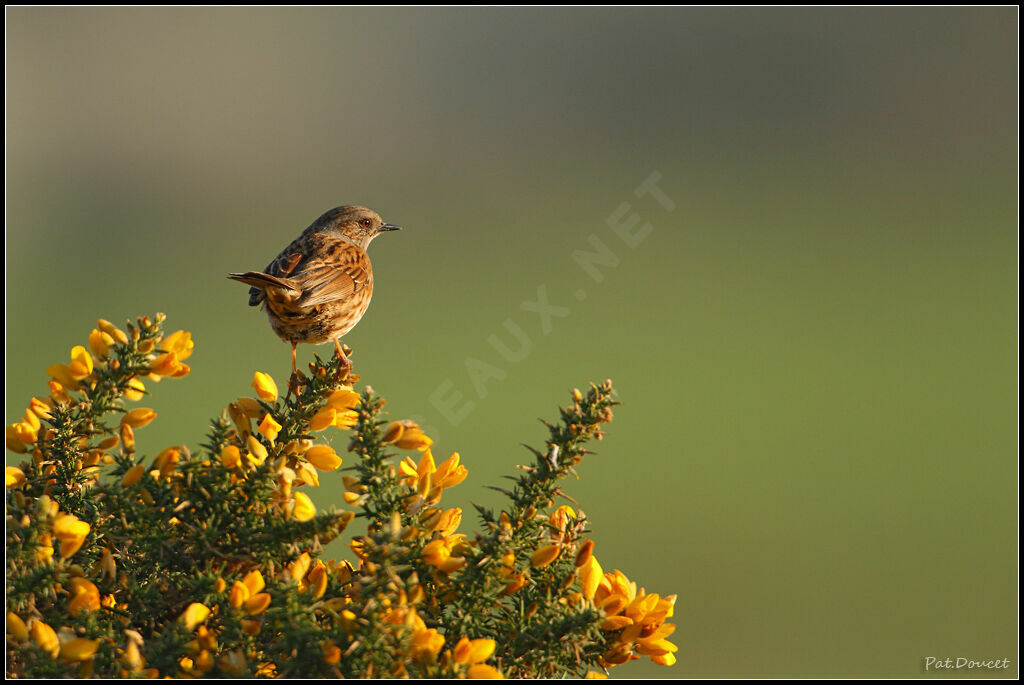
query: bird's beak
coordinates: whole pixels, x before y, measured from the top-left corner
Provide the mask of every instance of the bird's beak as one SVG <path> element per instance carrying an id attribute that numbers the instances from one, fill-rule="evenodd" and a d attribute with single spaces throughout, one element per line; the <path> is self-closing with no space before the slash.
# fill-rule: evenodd
<path id="1" fill-rule="evenodd" d="M 401 230 L 401 227 L 388 223 L 384 223 L 379 227 L 379 231 L 390 231 Z"/>

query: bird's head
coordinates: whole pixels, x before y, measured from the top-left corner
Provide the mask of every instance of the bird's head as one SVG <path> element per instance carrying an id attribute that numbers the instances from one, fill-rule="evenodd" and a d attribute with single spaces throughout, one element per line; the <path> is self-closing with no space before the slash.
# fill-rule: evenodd
<path id="1" fill-rule="evenodd" d="M 352 205 L 346 205 L 329 210 L 319 217 L 307 230 L 325 234 L 345 239 L 364 250 L 376 236 L 388 231 L 401 230 L 398 226 L 385 222 L 377 213 L 365 207 Z"/>

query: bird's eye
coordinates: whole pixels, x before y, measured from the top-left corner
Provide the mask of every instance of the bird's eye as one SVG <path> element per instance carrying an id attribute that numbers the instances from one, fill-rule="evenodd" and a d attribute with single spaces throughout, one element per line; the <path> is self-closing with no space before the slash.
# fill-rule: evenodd
<path id="1" fill-rule="evenodd" d="M 371 225 L 371 220 L 368 218 L 364 218 L 359 221 L 359 222 L 361 226 L 365 228 L 369 228 Z"/>

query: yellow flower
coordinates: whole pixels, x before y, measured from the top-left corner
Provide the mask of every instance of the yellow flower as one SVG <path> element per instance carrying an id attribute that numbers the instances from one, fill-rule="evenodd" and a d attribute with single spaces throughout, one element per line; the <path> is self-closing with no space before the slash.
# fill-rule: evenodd
<path id="1" fill-rule="evenodd" d="M 239 448 L 233 444 L 225 446 L 220 455 L 221 462 L 225 467 L 230 469 L 235 468 L 241 463 L 241 457 Z"/>
<path id="2" fill-rule="evenodd" d="M 73 514 L 61 514 L 54 521 L 52 525 L 52 532 L 61 542 L 61 558 L 67 558 L 74 554 L 82 545 L 90 530 L 89 524 L 78 519 Z"/>
<path id="3" fill-rule="evenodd" d="M 154 376 L 169 376 L 174 377 L 182 375 L 187 375 L 187 371 L 182 374 L 182 369 L 188 369 L 187 365 L 181 364 L 175 352 L 167 352 L 155 358 L 151 363 L 148 369 L 148 373 Z"/>
<path id="4" fill-rule="evenodd" d="M 586 675 L 585 674 L 585 679 L 607 679 L 607 675 L 596 671 L 588 671 Z"/>
<path id="5" fill-rule="evenodd" d="M 134 401 L 141 399 L 145 393 L 145 387 L 142 381 L 138 377 L 133 377 L 128 382 L 124 394 L 127 399 Z"/>
<path id="6" fill-rule="evenodd" d="M 255 594 L 261 592 L 265 587 L 265 581 L 259 569 L 252 570 L 244 577 L 242 582 L 245 584 L 251 594 Z"/>
<path id="7" fill-rule="evenodd" d="M 254 419 L 260 419 L 264 412 L 264 409 L 257 400 L 247 397 L 238 397 L 236 403 L 241 409 L 247 417 Z"/>
<path id="8" fill-rule="evenodd" d="M 453 656 L 455 663 L 464 664 L 476 664 L 487 660 L 493 654 L 496 644 L 493 639 L 477 639 L 471 640 L 463 636 L 456 645 L 453 652 Z"/>
<path id="9" fill-rule="evenodd" d="M 452 556 L 452 550 L 464 540 L 464 535 L 459 534 L 431 541 L 425 545 L 421 552 L 421 557 L 425 563 L 435 566 L 444 573 L 451 573 L 464 567 L 467 563 L 465 557 L 459 556 Z"/>
<path id="10" fill-rule="evenodd" d="M 46 533 L 41 535 L 34 554 L 36 561 L 43 564 L 52 558 L 54 551 L 52 544 L 52 539 L 50 533 Z"/>
<path id="11" fill-rule="evenodd" d="M 41 426 L 39 418 L 36 414 L 29 409 L 27 409 L 24 415 L 25 417 L 23 423 L 29 426 L 33 433 L 37 433 Z"/>
<path id="12" fill-rule="evenodd" d="M 309 428 L 312 431 L 319 431 L 333 425 L 336 419 L 337 412 L 334 408 L 327 406 L 316 413 L 310 421 Z"/>
<path id="13" fill-rule="evenodd" d="M 66 367 L 70 376 L 76 380 L 83 380 L 92 374 L 94 366 L 93 359 L 88 350 L 82 346 L 74 346 L 71 351 L 71 363 Z"/>
<path id="14" fill-rule="evenodd" d="M 51 407 L 50 400 L 44 400 L 33 397 L 30 401 L 29 409 L 38 417 L 49 419 L 51 418 Z"/>
<path id="15" fill-rule="evenodd" d="M 6 426 L 5 435 L 5 440 L 7 449 L 16 453 L 23 454 L 27 452 L 28 450 L 27 446 L 20 440 L 17 427 L 16 429 L 17 424 Z"/>
<path id="16" fill-rule="evenodd" d="M 13 438 L 20 443 L 33 444 L 37 443 L 37 431 L 29 424 L 25 422 L 19 422 L 12 425 L 8 430 L 7 434 L 8 442 Z"/>
<path id="17" fill-rule="evenodd" d="M 327 405 L 339 412 L 352 409 L 357 406 L 360 400 L 360 394 L 348 388 L 343 388 L 333 392 L 327 399 Z"/>
<path id="18" fill-rule="evenodd" d="M 19 487 L 25 482 L 26 478 L 24 472 L 19 468 L 11 466 L 6 466 L 5 476 L 6 488 Z"/>
<path id="19" fill-rule="evenodd" d="M 385 444 L 391 444 L 397 441 L 401 436 L 404 431 L 404 428 L 400 422 L 394 422 L 389 424 L 382 438 L 382 442 Z"/>
<path id="20" fill-rule="evenodd" d="M 322 646 L 322 650 L 325 662 L 331 665 L 339 663 L 341 656 L 341 649 L 332 640 Z"/>
<path id="21" fill-rule="evenodd" d="M 257 593 L 245 601 L 245 609 L 248 614 L 253 615 L 258 615 L 264 612 L 269 606 L 271 602 L 271 596 L 267 593 Z"/>
<path id="22" fill-rule="evenodd" d="M 90 349 L 97 359 L 101 359 L 107 357 L 111 348 L 115 343 L 113 337 L 107 333 L 101 331 L 97 329 L 93 329 L 89 336 L 89 345 Z"/>
<path id="23" fill-rule="evenodd" d="M 61 659 L 65 661 L 78 662 L 86 661 L 92 658 L 97 650 L 99 645 L 99 640 L 92 640 L 85 638 L 77 637 L 69 640 L 61 645 L 59 654 Z"/>
<path id="24" fill-rule="evenodd" d="M 250 435 L 247 438 L 247 445 L 249 452 L 248 457 L 249 461 L 255 465 L 261 465 L 269 455 L 266 449 L 254 436 Z"/>
<path id="25" fill-rule="evenodd" d="M 112 553 L 109 548 L 104 548 L 101 556 L 100 565 L 102 576 L 112 581 L 116 579 L 116 563 Z"/>
<path id="26" fill-rule="evenodd" d="M 359 415 L 357 411 L 351 410 L 341 410 L 336 412 L 335 419 L 332 425 L 337 428 L 342 429 L 347 429 L 353 427 L 358 423 Z"/>
<path id="27" fill-rule="evenodd" d="M 247 586 L 242 581 L 235 581 L 232 587 L 229 597 L 229 602 L 232 607 L 236 608 L 241 608 L 250 597 L 251 595 Z"/>
<path id="28" fill-rule="evenodd" d="M 118 342 L 122 344 L 127 344 L 129 339 L 125 332 L 121 330 L 105 319 L 99 319 L 96 326 L 103 332 L 109 335 Z"/>
<path id="29" fill-rule="evenodd" d="M 432 529 L 434 531 L 440 532 L 445 537 L 452 535 L 458 528 L 461 522 L 463 513 L 461 508 L 455 508 L 444 511 L 439 517 Z"/>
<path id="30" fill-rule="evenodd" d="M 165 476 L 172 471 L 180 460 L 181 450 L 176 447 L 171 447 L 165 449 L 158 454 L 154 461 L 154 465 L 159 471 L 161 476 Z"/>
<path id="31" fill-rule="evenodd" d="M 462 482 L 468 476 L 468 471 L 465 466 L 460 465 L 460 456 L 458 452 L 454 452 L 447 460 L 438 465 L 433 480 L 435 486 L 441 488 L 447 488 L 452 487 Z"/>
<path id="32" fill-rule="evenodd" d="M 419 425 L 412 421 L 408 420 L 404 420 L 399 422 L 403 429 L 394 444 L 401 449 L 415 449 L 421 451 L 425 450 L 433 444 L 433 440 L 424 434 Z"/>
<path id="33" fill-rule="evenodd" d="M 62 389 L 75 390 L 79 389 L 80 385 L 76 379 L 72 376 L 68 366 L 61 364 L 55 364 L 48 367 L 46 371 L 47 375 L 59 383 Z"/>
<path id="34" fill-rule="evenodd" d="M 445 639 L 436 629 L 414 630 L 411 642 L 412 642 L 414 654 L 419 657 L 431 655 L 436 655 L 443 647 Z"/>
<path id="35" fill-rule="evenodd" d="M 337 455 L 334 449 L 326 445 L 315 445 L 307 450 L 303 456 L 310 463 L 317 468 L 323 471 L 332 471 L 338 468 L 342 463 L 342 458 Z"/>
<path id="36" fill-rule="evenodd" d="M 25 641 L 29 639 L 29 632 L 27 626 L 18 615 L 12 612 L 8 612 L 6 624 L 7 626 L 7 633 L 13 637 L 16 641 Z"/>
<path id="37" fill-rule="evenodd" d="M 301 492 L 296 492 L 294 496 L 294 506 L 293 515 L 296 520 L 302 522 L 312 519 L 315 515 L 316 511 L 312 502 L 308 496 Z"/>
<path id="38" fill-rule="evenodd" d="M 138 408 L 128 412 L 121 418 L 121 425 L 127 425 L 133 428 L 137 428 L 145 426 L 155 419 L 157 415 L 151 408 Z"/>
<path id="39" fill-rule="evenodd" d="M 67 403 L 71 401 L 71 398 L 66 393 L 63 386 L 57 380 L 49 380 L 47 383 L 50 390 L 52 399 L 57 402 Z"/>
<path id="40" fill-rule="evenodd" d="M 318 486 L 320 485 L 318 473 L 314 467 L 308 463 L 303 463 L 298 465 L 296 471 L 296 476 L 301 483 L 312 486 Z"/>
<path id="41" fill-rule="evenodd" d="M 73 596 L 68 606 L 69 613 L 73 616 L 77 616 L 84 611 L 87 612 L 98 611 L 100 607 L 100 596 L 98 588 L 91 581 L 79 577 L 75 577 L 70 580 L 72 594 Z"/>
<path id="42" fill-rule="evenodd" d="M 477 664 L 469 667 L 467 671 L 467 677 L 471 679 L 504 679 L 504 676 L 494 667 L 484 664 Z"/>
<path id="43" fill-rule="evenodd" d="M 291 578 L 297 582 L 303 581 L 309 569 L 311 562 L 311 557 L 307 552 L 303 552 L 288 568 L 288 573 Z"/>
<path id="44" fill-rule="evenodd" d="M 264 417 L 256 431 L 262 433 L 272 444 L 283 427 L 268 413 Z"/>
<path id="45" fill-rule="evenodd" d="M 314 599 L 318 599 L 323 596 L 326 590 L 328 578 L 326 568 L 321 561 L 310 571 L 308 580 L 312 591 L 312 595 Z"/>
<path id="46" fill-rule="evenodd" d="M 537 550 L 531 555 L 530 562 L 532 567 L 543 567 L 553 562 L 559 555 L 562 548 L 558 545 L 546 545 Z"/>
<path id="47" fill-rule="evenodd" d="M 613 632 L 634 624 L 632 619 L 623 615 L 617 615 L 606 618 L 600 625 L 601 630 L 608 632 Z"/>
<path id="48" fill-rule="evenodd" d="M 173 352 L 179 360 L 183 360 L 187 358 L 192 354 L 194 343 L 191 338 L 191 333 L 183 330 L 179 330 L 167 336 L 160 344 L 160 348 L 166 352 Z"/>
<path id="49" fill-rule="evenodd" d="M 191 603 L 178 619 L 185 624 L 187 630 L 194 630 L 197 626 L 205 621 L 211 610 L 202 603 Z"/>
<path id="50" fill-rule="evenodd" d="M 60 652 L 60 643 L 54 630 L 47 624 L 40 621 L 35 621 L 32 625 L 30 632 L 33 642 L 45 652 L 49 654 L 52 658 L 56 658 Z"/>
<path id="51" fill-rule="evenodd" d="M 575 565 L 578 568 L 583 566 L 588 562 L 592 555 L 594 546 L 593 540 L 589 539 L 583 542 L 576 556 Z"/>
<path id="52" fill-rule="evenodd" d="M 256 371 L 255 373 L 252 385 L 261 399 L 267 402 L 275 402 L 278 396 L 278 391 L 276 383 L 271 376 L 265 373 Z"/>
<path id="53" fill-rule="evenodd" d="M 122 485 L 125 487 L 129 487 L 139 482 L 145 470 L 141 463 L 130 468 L 125 474 L 122 480 Z"/>
<path id="54" fill-rule="evenodd" d="M 590 555 L 580 568 L 580 578 L 583 588 L 582 594 L 588 600 L 593 600 L 596 592 L 603 578 L 603 571 L 595 556 Z"/>

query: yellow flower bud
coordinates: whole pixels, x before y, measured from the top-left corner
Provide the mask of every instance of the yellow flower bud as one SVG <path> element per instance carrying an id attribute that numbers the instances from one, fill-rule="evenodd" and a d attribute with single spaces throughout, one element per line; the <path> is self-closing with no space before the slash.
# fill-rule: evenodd
<path id="1" fill-rule="evenodd" d="M 26 478 L 24 473 L 19 467 L 7 466 L 5 472 L 5 480 L 7 489 L 19 487 L 25 482 Z"/>
<path id="2" fill-rule="evenodd" d="M 249 598 L 245 603 L 245 609 L 248 614 L 253 615 L 258 615 L 264 612 L 269 606 L 271 602 L 271 596 L 267 593 L 258 593 Z"/>
<path id="3" fill-rule="evenodd" d="M 603 578 L 603 571 L 595 556 L 590 554 L 580 567 L 580 579 L 583 587 L 582 594 L 587 600 L 593 600 L 596 592 Z"/>
<path id="4" fill-rule="evenodd" d="M 7 612 L 7 633 L 17 641 L 27 641 L 29 638 L 29 632 L 27 626 L 18 615 L 12 612 Z"/>
<path id="5" fill-rule="evenodd" d="M 89 524 L 78 519 L 73 514 L 61 514 L 54 521 L 52 525 L 52 532 L 61 542 L 61 557 L 66 558 L 74 554 L 82 545 L 90 530 Z"/>
<path id="6" fill-rule="evenodd" d="M 108 356 L 110 350 L 113 346 L 115 342 L 112 336 L 97 329 L 93 329 L 89 336 L 89 347 L 93 354 L 98 359 L 102 359 Z"/>
<path id="7" fill-rule="evenodd" d="M 247 574 L 243 579 L 243 582 L 249 590 L 250 594 L 255 594 L 261 592 L 265 587 L 265 582 L 261 573 L 257 568 Z"/>
<path id="8" fill-rule="evenodd" d="M 154 461 L 154 465 L 159 471 L 161 476 L 165 476 L 169 473 L 174 470 L 180 459 L 181 452 L 179 448 L 175 447 L 171 447 L 165 449 L 158 454 Z"/>
<path id="9" fill-rule="evenodd" d="M 38 398 L 31 398 L 29 408 L 38 418 L 42 418 L 51 419 L 51 405 L 49 404 L 49 400 L 45 400 Z"/>
<path id="10" fill-rule="evenodd" d="M 464 664 L 476 664 L 487 660 L 493 654 L 496 644 L 493 639 L 477 639 L 471 640 L 463 636 L 453 650 L 453 656 L 455 663 Z"/>
<path id="11" fill-rule="evenodd" d="M 592 539 L 587 539 L 581 545 L 575 559 L 575 566 L 578 568 L 584 566 L 588 561 L 593 553 L 594 543 Z"/>
<path id="12" fill-rule="evenodd" d="M 137 428 L 145 426 L 155 419 L 157 415 L 152 409 L 146 408 L 138 408 L 128 412 L 123 416 L 121 421 L 122 425 L 127 425 L 133 428 Z"/>
<path id="13" fill-rule="evenodd" d="M 469 667 L 467 671 L 467 678 L 472 679 L 504 679 L 504 676 L 494 667 L 484 664 L 476 664 Z"/>
<path id="14" fill-rule="evenodd" d="M 187 630 L 193 630 L 201 623 L 205 621 L 211 610 L 202 603 L 191 603 L 178 619 L 185 624 Z"/>
<path id="15" fill-rule="evenodd" d="M 98 319 L 97 327 L 103 332 L 109 335 L 118 342 L 122 344 L 127 344 L 129 339 L 125 332 L 121 330 L 105 319 Z"/>
<path id="16" fill-rule="evenodd" d="M 312 590 L 312 595 L 314 599 L 319 599 L 325 593 L 327 585 L 327 572 L 325 567 L 321 562 L 309 572 L 309 583 Z"/>
<path id="17" fill-rule="evenodd" d="M 533 553 L 530 560 L 531 566 L 536 567 L 543 567 L 555 561 L 561 552 L 561 547 L 558 545 L 548 545 L 542 547 Z"/>
<path id="18" fill-rule="evenodd" d="M 305 578 L 311 563 L 311 559 L 308 553 L 304 552 L 288 567 L 288 572 L 291 578 L 297 582 Z"/>
<path id="19" fill-rule="evenodd" d="M 278 396 L 278 390 L 276 384 L 271 376 L 262 372 L 255 372 L 252 385 L 261 399 L 267 402 L 275 402 Z"/>
<path id="20" fill-rule="evenodd" d="M 246 602 L 250 598 L 251 594 L 247 586 L 243 582 L 237 581 L 233 585 L 229 597 L 229 602 L 231 606 L 237 609 L 242 607 Z"/>
<path id="21" fill-rule="evenodd" d="M 32 625 L 30 632 L 33 642 L 53 658 L 56 658 L 60 652 L 60 643 L 54 630 L 47 624 L 40 621 L 36 621 Z"/>
<path id="22" fill-rule="evenodd" d="M 127 424 L 122 424 L 120 428 L 120 438 L 125 450 L 128 452 L 134 452 L 135 443 L 134 436 L 134 432 L 131 426 Z"/>
<path id="23" fill-rule="evenodd" d="M 342 463 L 342 458 L 337 455 L 334 449 L 326 445 L 315 445 L 305 452 L 303 456 L 310 463 L 317 468 L 324 471 L 332 471 L 338 468 Z"/>
<path id="24" fill-rule="evenodd" d="M 403 430 L 400 436 L 394 443 L 399 449 L 415 449 L 421 451 L 425 450 L 433 444 L 433 440 L 424 434 L 419 425 L 412 421 L 408 420 L 401 421 Z"/>
<path id="25" fill-rule="evenodd" d="M 283 427 L 268 413 L 264 417 L 257 430 L 265 436 L 272 444 Z"/>
<path id="26" fill-rule="evenodd" d="M 257 464 L 262 464 L 268 455 L 267 449 L 254 436 L 248 435 L 246 443 L 251 456 Z"/>
<path id="27" fill-rule="evenodd" d="M 236 403 L 249 418 L 255 419 L 259 419 L 264 412 L 262 405 L 255 399 L 247 397 L 238 397 Z"/>

